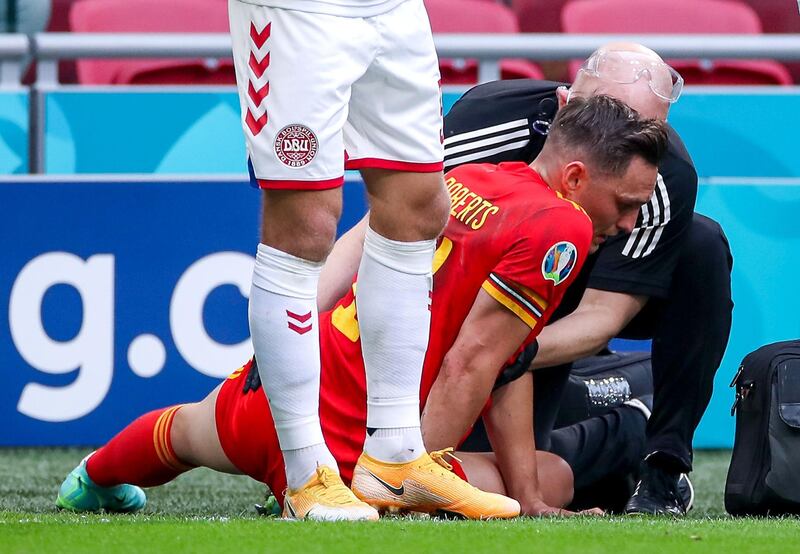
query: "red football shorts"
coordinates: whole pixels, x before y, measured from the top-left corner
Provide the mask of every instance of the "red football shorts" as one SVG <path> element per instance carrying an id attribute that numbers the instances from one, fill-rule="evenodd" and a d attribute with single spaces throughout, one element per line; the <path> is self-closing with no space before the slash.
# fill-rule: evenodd
<path id="1" fill-rule="evenodd" d="M 229 376 L 221 387 L 216 402 L 216 418 L 217 434 L 224 452 L 232 463 L 243 473 L 258 481 L 266 483 L 281 502 L 286 483 L 283 458 L 266 397 L 262 389 L 243 393 L 244 382 L 250 367 L 249 363 Z"/>

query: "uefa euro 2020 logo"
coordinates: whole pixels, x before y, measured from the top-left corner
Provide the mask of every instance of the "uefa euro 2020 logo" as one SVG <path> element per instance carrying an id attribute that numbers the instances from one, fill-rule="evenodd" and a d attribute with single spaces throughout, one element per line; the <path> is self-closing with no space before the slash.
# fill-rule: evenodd
<path id="1" fill-rule="evenodd" d="M 545 279 L 553 281 L 557 286 L 567 278 L 575 266 L 577 259 L 577 248 L 570 242 L 563 241 L 555 244 L 547 251 L 542 263 L 542 273 Z"/>

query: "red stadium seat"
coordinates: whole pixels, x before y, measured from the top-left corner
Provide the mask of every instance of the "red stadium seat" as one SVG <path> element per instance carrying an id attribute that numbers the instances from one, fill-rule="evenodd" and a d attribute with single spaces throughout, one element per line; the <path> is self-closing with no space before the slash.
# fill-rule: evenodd
<path id="1" fill-rule="evenodd" d="M 800 33 L 800 17 L 798 17 L 798 6 L 795 0 L 746 0 L 747 4 L 751 6 L 756 12 L 760 19 L 765 33 Z M 783 64 L 788 68 L 796 83 L 800 83 L 800 62 L 794 61 L 784 61 Z"/>
<path id="2" fill-rule="evenodd" d="M 227 2 L 216 0 L 78 0 L 70 10 L 70 23 L 72 31 L 87 32 L 123 33 L 130 32 L 193 32 L 198 33 L 229 32 L 227 9 Z M 78 80 L 84 84 L 235 84 L 235 79 L 232 60 L 146 59 L 90 60 L 77 61 Z"/>
<path id="3" fill-rule="evenodd" d="M 434 33 L 519 33 L 519 27 L 514 13 L 505 6 L 483 0 L 424 0 Z M 442 76 L 442 84 L 473 84 L 477 82 L 478 66 L 476 60 L 458 60 L 440 59 L 440 68 Z M 521 59 L 505 59 L 500 62 L 501 78 L 505 79 L 526 78 L 542 78 L 542 72 L 536 65 L 529 61 Z"/>
<path id="4" fill-rule="evenodd" d="M 798 17 L 798 8 L 796 0 L 745 0 L 748 5 L 756 12 L 766 33 L 800 33 L 800 17 Z"/>
<path id="5" fill-rule="evenodd" d="M 762 27 L 757 15 L 749 6 L 736 0 L 572 0 L 565 5 L 562 14 L 562 27 L 566 33 L 632 33 L 717 34 L 722 33 L 745 34 L 762 34 Z M 784 66 L 772 60 L 671 60 L 671 64 L 683 75 L 687 84 L 719 85 L 726 84 L 772 84 L 787 85 L 792 83 L 791 77 Z M 581 62 L 571 63 L 570 74 L 573 79 Z"/>
<path id="6" fill-rule="evenodd" d="M 516 14 L 518 19 L 521 32 L 528 33 L 557 33 L 562 31 L 561 26 L 561 12 L 563 7 L 567 0 L 511 0 L 511 7 Z"/>
<path id="7" fill-rule="evenodd" d="M 51 17 L 48 25 L 47 32 L 66 32 L 70 30 L 68 18 L 70 9 L 77 0 L 52 0 L 51 7 Z"/>

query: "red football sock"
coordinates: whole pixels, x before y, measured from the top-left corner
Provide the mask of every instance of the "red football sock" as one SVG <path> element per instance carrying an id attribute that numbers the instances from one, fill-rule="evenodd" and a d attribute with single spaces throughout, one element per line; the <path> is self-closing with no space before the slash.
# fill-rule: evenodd
<path id="1" fill-rule="evenodd" d="M 172 448 L 170 434 L 174 416 L 182 405 L 151 411 L 135 420 L 89 458 L 86 469 L 93 482 L 100 486 L 107 487 L 126 483 L 146 487 L 161 485 L 170 481 L 193 467 L 180 461 Z"/>

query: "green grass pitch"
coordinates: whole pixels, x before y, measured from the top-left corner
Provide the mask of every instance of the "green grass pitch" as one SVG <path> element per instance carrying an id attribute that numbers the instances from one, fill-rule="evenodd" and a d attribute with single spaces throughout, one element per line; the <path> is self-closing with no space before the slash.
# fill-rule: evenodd
<path id="1" fill-rule="evenodd" d="M 629 518 L 523 519 L 507 522 L 430 521 L 402 519 L 386 520 L 372 524 L 290 522 L 258 517 L 252 505 L 264 499 L 264 487 L 244 477 L 227 476 L 204 470 L 194 470 L 166 486 L 148 492 L 148 506 L 142 514 L 131 516 L 58 513 L 52 505 L 61 480 L 87 451 L 75 449 L 0 449 L 0 553 L 132 553 L 227 552 L 242 554 L 247 552 L 304 554 L 352 552 L 466 554 L 481 552 L 590 553 L 695 553 L 800 552 L 800 520 L 791 518 L 766 520 L 727 518 L 722 510 L 722 493 L 729 452 L 699 452 L 692 477 L 697 491 L 696 507 L 687 519 Z"/>

